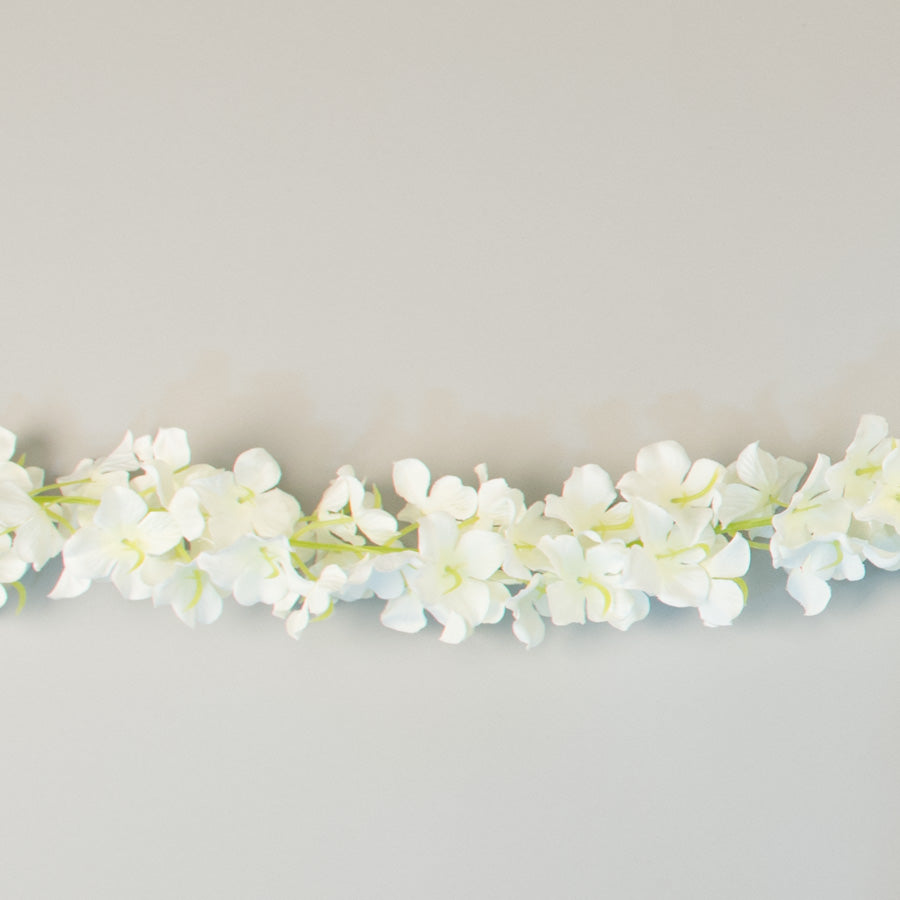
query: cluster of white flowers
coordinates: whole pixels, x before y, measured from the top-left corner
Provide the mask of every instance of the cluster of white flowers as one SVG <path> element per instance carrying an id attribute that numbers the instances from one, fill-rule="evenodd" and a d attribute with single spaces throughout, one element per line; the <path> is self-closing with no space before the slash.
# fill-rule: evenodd
<path id="1" fill-rule="evenodd" d="M 649 613 L 651 596 L 670 606 L 696 608 L 704 625 L 728 626 L 744 607 L 751 546 L 770 551 L 773 566 L 787 570 L 787 590 L 810 615 L 823 610 L 831 596 L 830 580 L 863 578 L 865 560 L 882 569 L 900 570 L 900 448 L 882 417 L 866 415 L 840 463 L 820 454 L 801 487 L 806 466 L 750 444 L 729 467 L 708 459 L 691 460 L 679 444 L 666 440 L 638 451 L 635 468 L 616 483 L 594 463 L 575 468 L 558 495 L 529 505 L 521 492 L 476 466 L 477 488 L 452 475 L 433 480 L 424 462 L 409 458 L 393 464 L 393 488 L 405 505 L 394 515 L 384 509 L 380 492 L 343 465 L 311 514 L 304 514 L 297 500 L 277 487 L 282 474 L 278 463 L 261 447 L 240 454 L 231 471 L 193 463 L 185 431 L 171 427 L 135 439 L 130 432 L 106 458 L 82 460 L 71 474 L 45 485 L 43 470 L 14 461 L 16 436 L 0 428 L 0 605 L 13 585 L 24 603 L 23 575 L 62 553 L 62 572 L 50 597 L 76 597 L 95 581 L 111 580 L 124 597 L 169 606 L 189 626 L 216 621 L 229 595 L 242 605 L 267 604 L 295 639 L 310 623 L 328 617 L 338 604 L 376 596 L 386 603 L 380 618 L 387 627 L 406 632 L 420 631 L 430 615 L 443 626 L 441 640 L 458 644 L 480 624 L 499 622 L 510 611 L 514 634 L 530 648 L 542 641 L 546 624 L 606 622 L 623 631 Z"/>

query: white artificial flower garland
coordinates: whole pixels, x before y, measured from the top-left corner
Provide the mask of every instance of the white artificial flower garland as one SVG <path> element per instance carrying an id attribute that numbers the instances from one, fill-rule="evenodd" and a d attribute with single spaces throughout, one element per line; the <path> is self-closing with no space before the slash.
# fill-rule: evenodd
<path id="1" fill-rule="evenodd" d="M 62 554 L 62 573 L 50 597 L 78 597 L 95 581 L 111 580 L 124 597 L 170 606 L 188 626 L 216 621 L 229 595 L 242 605 L 267 604 L 295 639 L 311 623 L 327 618 L 341 603 L 376 597 L 385 602 L 380 620 L 391 629 L 412 633 L 424 628 L 429 614 L 443 626 L 441 640 L 458 644 L 479 625 L 497 623 L 510 611 L 514 635 L 531 648 L 543 640 L 547 618 L 555 625 L 604 621 L 623 631 L 649 613 L 651 596 L 670 606 L 696 608 L 704 625 L 728 626 L 743 609 L 752 547 L 768 551 L 774 566 L 787 571 L 787 589 L 809 616 L 821 612 L 830 600 L 832 580 L 863 578 L 866 560 L 881 569 L 900 570 L 900 447 L 881 416 L 865 415 L 842 461 L 834 464 L 821 453 L 801 485 L 807 466 L 786 457 L 775 458 L 753 442 L 728 467 L 707 458 L 692 462 L 679 444 L 666 440 L 638 451 L 635 468 L 614 483 L 604 469 L 592 464 L 576 467 L 558 495 L 527 506 L 522 492 L 477 466 L 477 489 L 450 475 L 432 481 L 428 468 L 417 458 L 394 463 L 393 487 L 405 504 L 396 517 L 385 510 L 377 487 L 359 479 L 349 465 L 340 468 L 313 512 L 305 515 L 296 499 L 278 488 L 282 470 L 261 447 L 241 453 L 231 471 L 193 463 L 184 430 L 161 428 L 155 438 L 128 434 L 106 458 L 82 460 L 71 474 L 45 485 L 43 470 L 14 461 L 16 436 L 0 427 L 0 606 L 12 585 L 24 604 L 23 575 Z"/>

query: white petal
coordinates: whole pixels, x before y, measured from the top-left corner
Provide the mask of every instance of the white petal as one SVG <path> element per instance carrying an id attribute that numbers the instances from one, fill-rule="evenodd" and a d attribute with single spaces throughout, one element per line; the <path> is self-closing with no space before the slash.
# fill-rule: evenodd
<path id="1" fill-rule="evenodd" d="M 648 615 L 650 607 L 649 599 L 646 593 L 636 590 L 617 589 L 614 593 L 613 607 L 607 617 L 609 624 L 622 631 L 627 630 L 632 624 L 643 619 Z"/>
<path id="2" fill-rule="evenodd" d="M 806 615 L 815 615 L 823 611 L 831 598 L 831 588 L 828 582 L 821 578 L 805 573 L 800 569 L 796 569 L 790 573 L 787 582 L 788 593 L 802 605 Z"/>
<path id="3" fill-rule="evenodd" d="M 694 462 L 682 485 L 682 496 L 695 498 L 690 502 L 702 505 L 708 505 L 713 497 L 713 489 L 724 471 L 724 467 L 719 463 L 709 459 L 701 458 Z"/>
<path id="4" fill-rule="evenodd" d="M 574 500 L 585 506 L 608 508 L 616 498 L 617 494 L 609 474 L 601 467 L 595 463 L 573 468 L 571 475 L 564 484 L 562 493 L 564 498 Z"/>
<path id="5" fill-rule="evenodd" d="M 0 485 L 0 523 L 5 528 L 14 528 L 41 512 L 37 504 L 28 494 L 27 490 L 17 483 L 11 481 L 1 480 Z"/>
<path id="6" fill-rule="evenodd" d="M 712 578 L 725 578 L 729 579 L 745 575 L 749 568 L 751 555 L 749 544 L 742 535 L 736 534 L 726 546 L 703 564 Z"/>
<path id="7" fill-rule="evenodd" d="M 180 428 L 160 428 L 153 443 L 153 452 L 155 457 L 168 463 L 172 468 L 177 470 L 189 465 L 191 457 L 189 444 L 186 432 Z"/>
<path id="8" fill-rule="evenodd" d="M 24 574 L 28 567 L 27 563 L 14 550 L 8 550 L 0 554 L 0 583 L 10 583 L 19 580 Z"/>
<path id="9" fill-rule="evenodd" d="M 440 637 L 440 641 L 451 644 L 459 644 L 471 634 L 472 628 L 469 622 L 461 615 L 452 611 L 447 617 L 444 628 Z"/>
<path id="10" fill-rule="evenodd" d="M 659 547 L 665 544 L 666 540 L 674 525 L 674 520 L 667 512 L 657 505 L 636 497 L 632 504 L 632 509 L 638 534 L 643 545 L 648 548 Z"/>
<path id="11" fill-rule="evenodd" d="M 0 460 L 11 460 L 15 452 L 16 440 L 16 435 L 12 432 L 5 428 L 0 427 Z"/>
<path id="12" fill-rule="evenodd" d="M 623 541 L 613 540 L 601 543 L 589 548 L 584 555 L 586 567 L 593 575 L 609 575 L 623 572 L 627 555 L 627 549 Z"/>
<path id="13" fill-rule="evenodd" d="M 557 536 L 545 536 L 539 542 L 538 547 L 545 555 L 552 566 L 555 573 L 561 577 L 571 576 L 576 577 L 580 576 L 585 569 L 584 560 L 584 551 L 578 539 L 571 535 L 561 535 Z"/>
<path id="14" fill-rule="evenodd" d="M 255 494 L 261 494 L 277 485 L 281 477 L 281 469 L 275 459 L 263 448 L 254 448 L 244 452 L 238 456 L 234 464 L 233 470 L 236 483 L 250 490 Z"/>
<path id="15" fill-rule="evenodd" d="M 710 579 L 703 567 L 691 565 L 692 566 L 679 566 L 670 571 L 664 573 L 661 588 L 657 596 L 660 601 L 668 605 L 678 607 L 697 607 L 707 600 L 710 584 Z"/>
<path id="16" fill-rule="evenodd" d="M 699 613 L 704 623 L 709 626 L 727 626 L 741 613 L 744 607 L 744 594 L 739 585 L 730 580 L 720 579 L 714 579 L 711 585 L 708 598 L 699 608 Z"/>
<path id="17" fill-rule="evenodd" d="M 182 531 L 175 517 L 166 512 L 155 511 L 149 513 L 139 524 L 137 529 L 139 545 L 144 552 L 153 555 L 158 555 L 166 552 L 176 546 L 182 539 Z"/>
<path id="18" fill-rule="evenodd" d="M 200 510 L 199 497 L 196 491 L 189 487 L 185 487 L 178 490 L 173 496 L 168 508 L 170 513 L 178 523 L 184 537 L 191 541 L 198 539 L 205 529 L 205 520 Z"/>
<path id="19" fill-rule="evenodd" d="M 95 579 L 108 577 L 117 561 L 111 554 L 109 540 L 102 530 L 94 526 L 86 526 L 75 532 L 66 542 L 63 549 L 64 566 L 71 574 L 79 578 Z M 136 554 L 130 553 L 132 560 L 136 558 Z"/>
<path id="20" fill-rule="evenodd" d="M 478 502 L 477 493 L 474 488 L 463 485 L 460 479 L 456 476 L 443 476 L 434 483 L 429 495 L 429 509 L 445 511 L 449 513 L 456 519 L 461 521 L 469 518 L 476 513 Z"/>
<path id="21" fill-rule="evenodd" d="M 140 570 L 134 568 L 134 562 L 130 561 L 121 561 L 114 566 L 110 578 L 125 599 L 136 600 L 146 599 L 152 597 L 152 588 L 144 582 L 140 575 Z"/>
<path id="22" fill-rule="evenodd" d="M 394 517 L 382 509 L 366 509 L 356 519 L 359 530 L 370 540 L 376 544 L 382 544 L 389 540 L 397 531 L 397 523 Z"/>
<path id="23" fill-rule="evenodd" d="M 745 448 L 738 457 L 735 468 L 739 478 L 745 484 L 765 493 L 775 486 L 778 478 L 778 469 L 774 457 L 767 452 L 760 449 L 758 440 Z"/>
<path id="24" fill-rule="evenodd" d="M 101 473 L 120 472 L 130 472 L 140 467 L 133 450 L 134 439 L 131 430 L 125 432 L 122 440 L 116 448 L 107 456 L 97 461 L 96 465 L 97 471 Z"/>
<path id="25" fill-rule="evenodd" d="M 457 552 L 463 563 L 463 569 L 465 573 L 476 579 L 486 579 L 493 575 L 501 565 L 506 554 L 506 545 L 504 539 L 498 533 L 476 530 L 464 532 L 458 541 Z"/>
<path id="26" fill-rule="evenodd" d="M 301 633 L 307 626 L 309 622 L 309 612 L 305 604 L 289 614 L 287 618 L 285 624 L 288 633 L 293 639 L 298 639 Z"/>
<path id="27" fill-rule="evenodd" d="M 317 511 L 338 512 L 342 510 L 348 505 L 350 498 L 350 493 L 347 479 L 339 477 L 331 482 L 324 492 L 317 506 Z"/>
<path id="28" fill-rule="evenodd" d="M 655 480 L 673 480 L 682 481 L 687 474 L 691 467 L 691 461 L 685 450 L 679 443 L 670 440 L 656 443 L 641 449 L 638 453 L 636 459 L 636 471 Z"/>
<path id="29" fill-rule="evenodd" d="M 301 514 L 300 505 L 294 497 L 279 489 L 274 489 L 258 495 L 253 504 L 252 519 L 254 530 L 262 537 L 271 538 L 290 534 Z"/>
<path id="30" fill-rule="evenodd" d="M 514 612 L 514 622 L 512 628 L 514 635 L 530 649 L 541 643 L 544 638 L 546 629 L 543 619 L 531 603 L 526 601 L 521 603 Z"/>
<path id="31" fill-rule="evenodd" d="M 861 418 L 851 445 L 853 449 L 867 453 L 873 449 L 888 436 L 889 428 L 887 420 L 883 417 L 871 414 L 864 414 Z"/>
<path id="32" fill-rule="evenodd" d="M 447 555 L 456 545 L 459 535 L 459 529 L 453 518 L 448 513 L 438 512 L 424 517 L 420 520 L 418 529 L 418 544 L 420 556 L 428 560 L 437 560 Z"/>
<path id="33" fill-rule="evenodd" d="M 94 518 L 94 524 L 104 529 L 114 530 L 126 525 L 135 525 L 142 520 L 147 513 L 147 506 L 143 499 L 135 492 L 127 488 L 119 486 L 113 486 L 104 493 Z"/>
<path id="34" fill-rule="evenodd" d="M 54 588 L 48 593 L 48 597 L 53 599 L 64 598 L 70 598 L 82 595 L 90 588 L 92 582 L 91 578 L 79 576 L 68 569 L 64 568 Z"/>
<path id="35" fill-rule="evenodd" d="M 585 624 L 585 591 L 572 584 L 560 581 L 548 584 L 546 588 L 546 593 L 552 621 L 556 625 L 564 625 L 574 623 Z"/>
<path id="36" fill-rule="evenodd" d="M 421 460 L 410 458 L 393 463 L 393 483 L 397 494 L 409 503 L 421 507 L 426 499 L 431 477 L 430 471 Z"/>
<path id="37" fill-rule="evenodd" d="M 32 564 L 35 570 L 41 570 L 48 560 L 58 555 L 63 547 L 63 539 L 51 521 L 44 515 L 38 514 L 22 524 L 16 531 L 15 546 L 17 552 L 23 559 Z"/>

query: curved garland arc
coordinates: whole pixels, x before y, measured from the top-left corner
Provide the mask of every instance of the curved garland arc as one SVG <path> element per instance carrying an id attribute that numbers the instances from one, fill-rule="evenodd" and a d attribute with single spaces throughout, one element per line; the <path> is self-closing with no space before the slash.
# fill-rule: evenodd
<path id="1" fill-rule="evenodd" d="M 0 605 L 12 587 L 25 603 L 24 575 L 61 555 L 63 569 L 50 597 L 79 597 L 96 581 L 111 580 L 124 597 L 170 607 L 189 626 L 216 621 L 228 597 L 243 605 L 266 604 L 294 638 L 347 603 L 372 597 L 384 603 L 381 620 L 388 628 L 411 633 L 425 627 L 429 615 L 443 625 L 442 641 L 460 643 L 479 625 L 497 623 L 510 613 L 514 635 L 530 648 L 541 642 L 547 626 L 602 621 L 624 631 L 649 613 L 651 597 L 671 606 L 696 608 L 705 626 L 729 626 L 747 604 L 746 576 L 754 549 L 768 554 L 773 565 L 787 572 L 787 590 L 809 616 L 821 612 L 830 600 L 832 580 L 864 578 L 866 561 L 881 569 L 900 570 L 900 446 L 882 416 L 864 415 L 843 458 L 835 463 L 820 453 L 812 467 L 749 444 L 731 464 L 689 457 L 679 443 L 663 440 L 638 451 L 634 469 L 615 482 L 599 464 L 577 466 L 557 494 L 528 505 L 522 492 L 476 466 L 477 487 L 451 475 L 435 479 L 422 461 L 408 458 L 393 464 L 393 488 L 403 505 L 395 515 L 385 509 L 381 491 L 342 465 L 312 512 L 305 515 L 296 499 L 279 488 L 281 467 L 262 447 L 240 453 L 231 471 L 193 462 L 186 432 L 176 427 L 135 438 L 130 431 L 107 457 L 81 460 L 70 474 L 46 483 L 44 471 L 16 456 L 16 435 L 0 427 Z"/>

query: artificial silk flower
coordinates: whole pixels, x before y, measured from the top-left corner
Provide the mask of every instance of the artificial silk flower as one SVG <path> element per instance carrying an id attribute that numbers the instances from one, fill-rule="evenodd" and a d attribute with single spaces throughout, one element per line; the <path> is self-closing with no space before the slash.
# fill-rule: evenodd
<path id="1" fill-rule="evenodd" d="M 311 616 L 324 616 L 330 612 L 335 601 L 348 579 L 347 573 L 338 565 L 329 565 L 324 568 L 315 581 L 305 582 L 299 592 L 304 598 L 300 607 L 290 612 L 286 618 L 286 630 L 291 637 L 297 639 L 308 624 Z"/>
<path id="2" fill-rule="evenodd" d="M 510 487 L 505 478 L 489 478 L 487 464 L 481 463 L 474 470 L 479 481 L 476 514 L 478 523 L 481 527 L 504 529 L 508 528 L 525 514 L 526 506 L 523 492 Z"/>
<path id="3" fill-rule="evenodd" d="M 711 584 L 711 575 L 705 566 L 715 535 L 712 529 L 693 519 L 690 529 L 675 519 L 663 508 L 640 498 L 635 498 L 632 503 L 641 543 L 630 548 L 628 582 L 631 587 L 656 596 L 662 603 L 677 607 L 700 607 L 708 601 Z"/>
<path id="4" fill-rule="evenodd" d="M 61 509 L 46 492 L 44 485 L 44 471 L 36 467 L 24 467 L 10 461 L 0 462 L 0 526 L 6 532 L 15 532 L 14 546 L 18 554 L 36 570 L 41 570 L 48 560 L 61 552 L 63 540 L 54 522 L 64 521 Z M 15 436 L 7 432 L 14 442 L 4 441 L 6 446 L 0 453 L 14 450 Z"/>
<path id="5" fill-rule="evenodd" d="M 854 514 L 859 521 L 876 523 L 889 526 L 896 531 L 900 531 L 900 446 L 886 454 L 879 465 L 873 464 L 869 467 L 878 478 L 868 478 L 868 493 L 864 502 L 858 502 L 863 495 L 862 491 L 857 490 L 855 497 L 858 504 Z M 861 478 L 855 477 L 845 488 L 845 493 L 848 487 L 858 488 Z"/>
<path id="6" fill-rule="evenodd" d="M 875 521 L 862 522 L 854 518 L 848 531 L 848 536 L 851 540 L 852 545 L 860 550 L 867 560 L 877 567 L 889 571 L 897 571 L 900 567 L 900 534 L 891 526 Z"/>
<path id="7" fill-rule="evenodd" d="M 279 537 L 265 539 L 253 534 L 247 534 L 225 548 L 213 552 L 205 551 L 200 553 L 196 561 L 198 566 L 207 573 L 218 588 L 233 595 L 235 600 L 243 607 L 260 603 L 271 606 L 276 614 L 285 615 L 291 610 L 306 585 L 306 581 L 294 570 L 287 538 Z"/>
<path id="8" fill-rule="evenodd" d="M 118 446 L 108 455 L 97 459 L 85 458 L 78 463 L 73 471 L 57 480 L 56 486 L 64 498 L 72 498 L 61 507 L 70 527 L 74 530 L 90 525 L 101 499 L 113 487 L 130 488 L 129 473 L 138 469 L 140 465 L 133 451 L 134 439 L 131 431 L 127 431 Z"/>
<path id="9" fill-rule="evenodd" d="M 316 519 L 328 532 L 349 543 L 363 543 L 357 531 L 376 544 L 384 544 L 397 534 L 397 523 L 395 518 L 377 505 L 374 492 L 366 491 L 364 483 L 356 477 L 353 467 L 348 465 L 337 469 L 337 476 L 325 491 L 316 509 Z"/>
<path id="10" fill-rule="evenodd" d="M 423 517 L 419 522 L 418 534 L 419 544 L 418 566 L 409 576 L 408 590 L 403 597 L 389 601 L 382 616 L 384 624 L 406 631 L 411 625 L 424 626 L 424 617 L 413 613 L 415 607 L 430 612 L 444 627 L 440 640 L 450 643 L 458 643 L 470 635 L 474 627 L 485 622 L 498 621 L 504 614 L 508 591 L 500 584 L 486 581 L 501 567 L 505 553 L 504 540 L 494 532 L 476 529 L 461 532 L 454 518 L 446 512 L 436 512 Z"/>
<path id="11" fill-rule="evenodd" d="M 625 586 L 624 571 L 630 556 L 624 542 L 615 540 L 594 545 L 585 550 L 576 537 L 569 535 L 543 538 L 539 546 L 550 562 L 543 581 L 551 618 L 554 624 L 584 623 L 586 619 L 595 622 L 608 622 L 621 630 L 626 630 L 630 625 L 646 616 L 649 611 L 649 602 L 646 593 Z"/>
<path id="12" fill-rule="evenodd" d="M 865 575 L 861 550 L 845 535 L 837 534 L 830 540 L 817 540 L 788 552 L 779 552 L 778 566 L 788 570 L 787 589 L 789 594 L 803 606 L 806 615 L 816 615 L 826 607 L 831 597 L 830 580 L 859 580 Z"/>
<path id="13" fill-rule="evenodd" d="M 843 459 L 831 466 L 825 476 L 826 483 L 834 491 L 841 495 L 853 511 L 857 511 L 869 501 L 881 478 L 883 463 L 898 443 L 888 435 L 888 423 L 884 418 L 874 415 L 864 415 L 861 419 L 853 440 L 849 446 Z"/>
<path id="14" fill-rule="evenodd" d="M 528 583 L 534 571 L 547 561 L 538 547 L 541 538 L 548 535 L 562 534 L 566 529 L 563 522 L 544 516 L 545 506 L 541 500 L 527 507 L 521 490 L 511 488 L 504 478 L 489 479 L 486 464 L 481 464 L 474 469 L 479 480 L 478 499 L 475 527 L 494 530 L 504 538 L 506 549 L 502 571 L 516 582 Z"/>
<path id="15" fill-rule="evenodd" d="M 635 470 L 622 476 L 617 485 L 619 492 L 628 500 L 640 499 L 658 505 L 689 531 L 708 524 L 712 518 L 711 505 L 718 500 L 718 487 L 725 469 L 721 464 L 709 459 L 699 459 L 692 463 L 684 448 L 675 441 L 662 441 L 641 449 L 637 454 Z"/>
<path id="16" fill-rule="evenodd" d="M 787 508 L 772 518 L 774 533 L 769 543 L 774 567 L 788 570 L 787 590 L 789 594 L 801 603 L 807 616 L 817 614 L 825 608 L 831 596 L 830 580 L 858 580 L 864 576 L 864 549 L 861 542 L 848 537 L 853 515 L 848 502 L 828 485 L 829 457 L 820 454 L 802 487 L 796 492 Z"/>
<path id="17" fill-rule="evenodd" d="M 617 492 L 608 473 L 598 465 L 589 464 L 573 468 L 571 475 L 563 485 L 562 496 L 548 495 L 545 501 L 545 516 L 563 521 L 570 527 L 575 535 L 586 534 L 594 540 L 600 541 L 607 537 L 615 537 L 626 541 L 631 539 L 634 524 L 629 503 L 616 503 Z"/>
<path id="18" fill-rule="evenodd" d="M 68 538 L 62 549 L 65 571 L 50 596 L 57 597 L 77 596 L 87 590 L 93 580 L 110 579 L 127 599 L 144 599 L 152 596 L 152 588 L 141 578 L 141 569 L 148 557 L 166 553 L 183 539 L 176 521 L 167 512 L 155 511 L 149 512 L 146 503 L 138 494 L 128 488 L 113 486 L 104 494 L 91 524 L 81 528 Z"/>
<path id="19" fill-rule="evenodd" d="M 770 536 L 772 532 L 770 519 L 778 507 L 787 507 L 806 469 L 804 464 L 787 457 L 776 457 L 760 448 L 758 440 L 743 450 L 734 464 L 726 469 L 724 482 L 720 487 L 722 497 L 716 505 L 717 519 L 721 525 L 730 526 L 730 530 L 748 530 L 754 536 Z"/>
<path id="20" fill-rule="evenodd" d="M 393 481 L 396 492 L 407 504 L 398 514 L 397 518 L 402 521 L 415 522 L 424 516 L 438 512 L 450 515 L 456 520 L 463 521 L 475 515 L 478 504 L 477 492 L 471 487 L 465 486 L 457 476 L 442 476 L 431 485 L 431 473 L 425 464 L 418 459 L 410 458 L 393 463 Z"/>
<path id="21" fill-rule="evenodd" d="M 828 456 L 820 454 L 802 487 L 794 494 L 787 508 L 773 517 L 772 522 L 774 533 L 770 545 L 774 558 L 779 554 L 806 546 L 809 542 L 819 540 L 830 542 L 836 535 L 846 535 L 852 518 L 850 506 L 840 493 L 831 489 L 828 483 L 827 474 L 831 464 Z"/>
<path id="22" fill-rule="evenodd" d="M 192 627 L 198 624 L 210 624 L 219 618 L 223 609 L 223 600 L 221 592 L 217 589 L 208 572 L 204 571 L 196 561 L 176 564 L 168 577 L 153 587 L 152 593 L 154 606 L 170 605 L 181 621 Z"/>
<path id="23" fill-rule="evenodd" d="M 239 455 L 231 472 L 221 471 L 209 476 L 197 478 L 190 483 L 189 489 L 196 491 L 201 506 L 207 515 L 207 533 L 214 547 L 226 547 L 251 532 L 265 539 L 291 534 L 301 514 L 299 503 L 290 495 L 275 487 L 280 480 L 281 470 L 275 459 L 262 448 L 254 448 Z"/>

